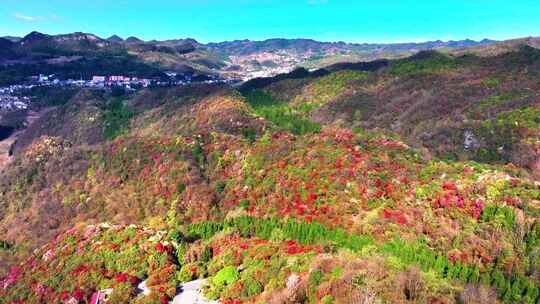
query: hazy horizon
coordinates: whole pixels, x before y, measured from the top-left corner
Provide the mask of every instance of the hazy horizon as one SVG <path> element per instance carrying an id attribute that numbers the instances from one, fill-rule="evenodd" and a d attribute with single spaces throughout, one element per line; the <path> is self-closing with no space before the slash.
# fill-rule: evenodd
<path id="1" fill-rule="evenodd" d="M 146 42 L 153 41 L 162 41 L 184 39 L 194 39 L 199 42 L 205 44 L 240 41 L 256 41 L 254 42 L 280 39 L 293 40 L 311 40 L 326 43 L 341 43 L 341 42 L 349 44 L 394 44 L 423 43 L 439 41 L 445 42 L 454 41 L 472 40 L 478 42 L 484 40 L 504 41 L 505 40 L 519 39 L 531 37 L 536 37 L 536 35 L 523 36 L 517 37 L 511 37 L 504 39 L 496 39 L 488 37 L 477 39 L 466 38 L 460 39 L 447 39 L 411 40 L 382 41 L 380 42 L 375 41 L 363 42 L 335 40 L 323 40 L 311 37 L 283 37 L 277 36 L 257 39 L 253 39 L 248 37 L 239 39 L 214 41 L 202 41 L 196 37 L 187 36 L 185 37 L 175 37 L 163 39 L 148 38 L 144 39 L 138 35 L 122 36 L 117 34 L 105 35 L 101 35 L 97 33 L 82 31 L 64 32 L 52 33 L 41 31 L 37 29 L 22 35 L 0 35 L 0 37 L 23 38 L 33 32 L 37 32 L 51 36 L 72 34 L 77 33 L 93 34 L 102 39 L 107 39 L 113 36 L 117 36 L 124 40 L 133 37 L 140 39 Z"/>
<path id="2" fill-rule="evenodd" d="M 52 0 L 47 2 L 34 0 L 4 0 L 0 9 L 0 36 L 23 36 L 33 30 L 49 34 L 62 34 L 74 32 L 87 32 L 106 38 L 114 34 L 123 37 L 135 36 L 146 41 L 174 39 L 189 37 L 205 43 L 239 40 L 262 40 L 276 38 L 294 39 L 298 38 L 329 42 L 343 41 L 350 43 L 392 43 L 459 40 L 470 39 L 478 41 L 484 39 L 503 40 L 533 36 L 540 36 L 540 21 L 536 12 L 540 11 L 540 5 L 537 1 L 521 0 L 510 2 L 501 0 L 489 1 L 446 0 L 435 3 L 431 1 L 382 1 L 375 3 L 350 2 L 342 0 L 301 0 L 285 2 L 273 0 L 254 1 L 248 0 L 161 1 L 159 5 L 148 5 L 148 1 L 136 0 L 111 1 L 97 0 L 90 3 L 79 1 Z"/>

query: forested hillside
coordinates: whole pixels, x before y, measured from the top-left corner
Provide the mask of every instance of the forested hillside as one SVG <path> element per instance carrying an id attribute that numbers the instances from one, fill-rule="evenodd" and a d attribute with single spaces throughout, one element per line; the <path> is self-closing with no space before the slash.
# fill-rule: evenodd
<path id="1" fill-rule="evenodd" d="M 0 187 L 0 303 L 86 303 L 95 291 L 112 287 L 111 303 L 168 303 L 175 295 L 179 283 L 207 277 L 206 297 L 226 303 L 540 303 L 540 95 L 540 50 L 524 46 L 495 56 L 453 55 L 430 51 L 367 69 L 365 65 L 342 65 L 315 73 L 248 83 L 238 89 L 220 85 L 202 85 L 142 90 L 131 96 L 114 97 L 100 91 L 81 91 L 68 101 L 57 106 L 26 129 L 15 146 L 15 159 L 1 171 Z M 152 292 L 147 296 L 140 294 L 135 287 L 144 280 Z"/>

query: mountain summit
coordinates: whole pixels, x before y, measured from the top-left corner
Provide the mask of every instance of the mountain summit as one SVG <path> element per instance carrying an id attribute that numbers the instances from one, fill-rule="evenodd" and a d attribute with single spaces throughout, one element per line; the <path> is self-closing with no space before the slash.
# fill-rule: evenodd
<path id="1" fill-rule="evenodd" d="M 50 38 L 51 36 L 35 31 L 34 31 L 22 38 L 23 39 L 19 42 L 22 44 L 25 44 L 39 42 L 44 41 Z"/>
<path id="2" fill-rule="evenodd" d="M 131 44 L 135 44 L 144 43 L 144 41 L 136 37 L 132 36 L 125 39 L 125 41 L 126 43 Z"/>
<path id="3" fill-rule="evenodd" d="M 121 43 L 125 41 L 120 37 L 116 35 L 112 35 L 112 36 L 106 39 L 107 40 L 110 42 L 117 43 Z"/>

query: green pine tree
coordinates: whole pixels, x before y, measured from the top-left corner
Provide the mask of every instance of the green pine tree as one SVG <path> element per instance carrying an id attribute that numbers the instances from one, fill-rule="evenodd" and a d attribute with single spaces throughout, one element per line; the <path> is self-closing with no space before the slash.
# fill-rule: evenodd
<path id="1" fill-rule="evenodd" d="M 488 286 L 490 286 L 492 282 L 492 281 L 491 277 L 490 272 L 483 272 L 480 277 L 480 281 L 483 285 Z"/>
<path id="2" fill-rule="evenodd" d="M 470 267 L 466 265 L 463 265 L 460 272 L 459 276 L 459 280 L 462 282 L 468 282 L 471 271 Z"/>
<path id="3" fill-rule="evenodd" d="M 523 290 L 522 281 L 520 278 L 516 278 L 513 282 L 511 286 L 511 296 L 510 296 L 513 301 L 518 302 L 521 300 L 523 294 Z"/>
<path id="4" fill-rule="evenodd" d="M 510 283 L 510 281 L 506 280 L 504 283 L 503 288 L 500 289 L 500 296 L 503 300 L 504 302 L 511 303 L 512 299 L 512 287 Z"/>
<path id="5" fill-rule="evenodd" d="M 502 290 L 504 287 L 506 282 L 504 276 L 500 270 L 496 269 L 497 270 L 494 270 L 492 274 L 493 286 L 498 290 Z"/>
<path id="6" fill-rule="evenodd" d="M 538 289 L 532 282 L 528 281 L 527 284 L 525 296 L 524 295 L 523 301 L 528 304 L 534 304 L 536 299 L 539 297 L 539 291 Z"/>
<path id="7" fill-rule="evenodd" d="M 468 282 L 472 284 L 478 284 L 480 280 L 480 269 L 476 266 L 475 266 L 472 271 L 468 279 Z"/>

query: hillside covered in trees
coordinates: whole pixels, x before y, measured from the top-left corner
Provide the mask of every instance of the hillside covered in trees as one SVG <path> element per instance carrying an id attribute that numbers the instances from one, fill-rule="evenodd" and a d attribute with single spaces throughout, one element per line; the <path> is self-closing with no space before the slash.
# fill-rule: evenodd
<path id="1" fill-rule="evenodd" d="M 80 91 L 68 101 L 57 104 L 24 131 L 14 148 L 15 158 L 2 171 L 0 178 L 0 303 L 86 303 L 97 290 L 112 288 L 111 303 L 168 303 L 175 295 L 178 284 L 200 278 L 207 278 L 206 297 L 231 303 L 540 303 L 540 51 L 528 45 L 495 55 L 450 54 L 431 51 L 377 65 L 337 65 L 318 72 L 253 81 L 237 89 L 218 84 L 143 90 L 129 96 L 112 96 L 100 91 Z M 152 293 L 141 294 L 135 286 L 145 281 Z"/>

